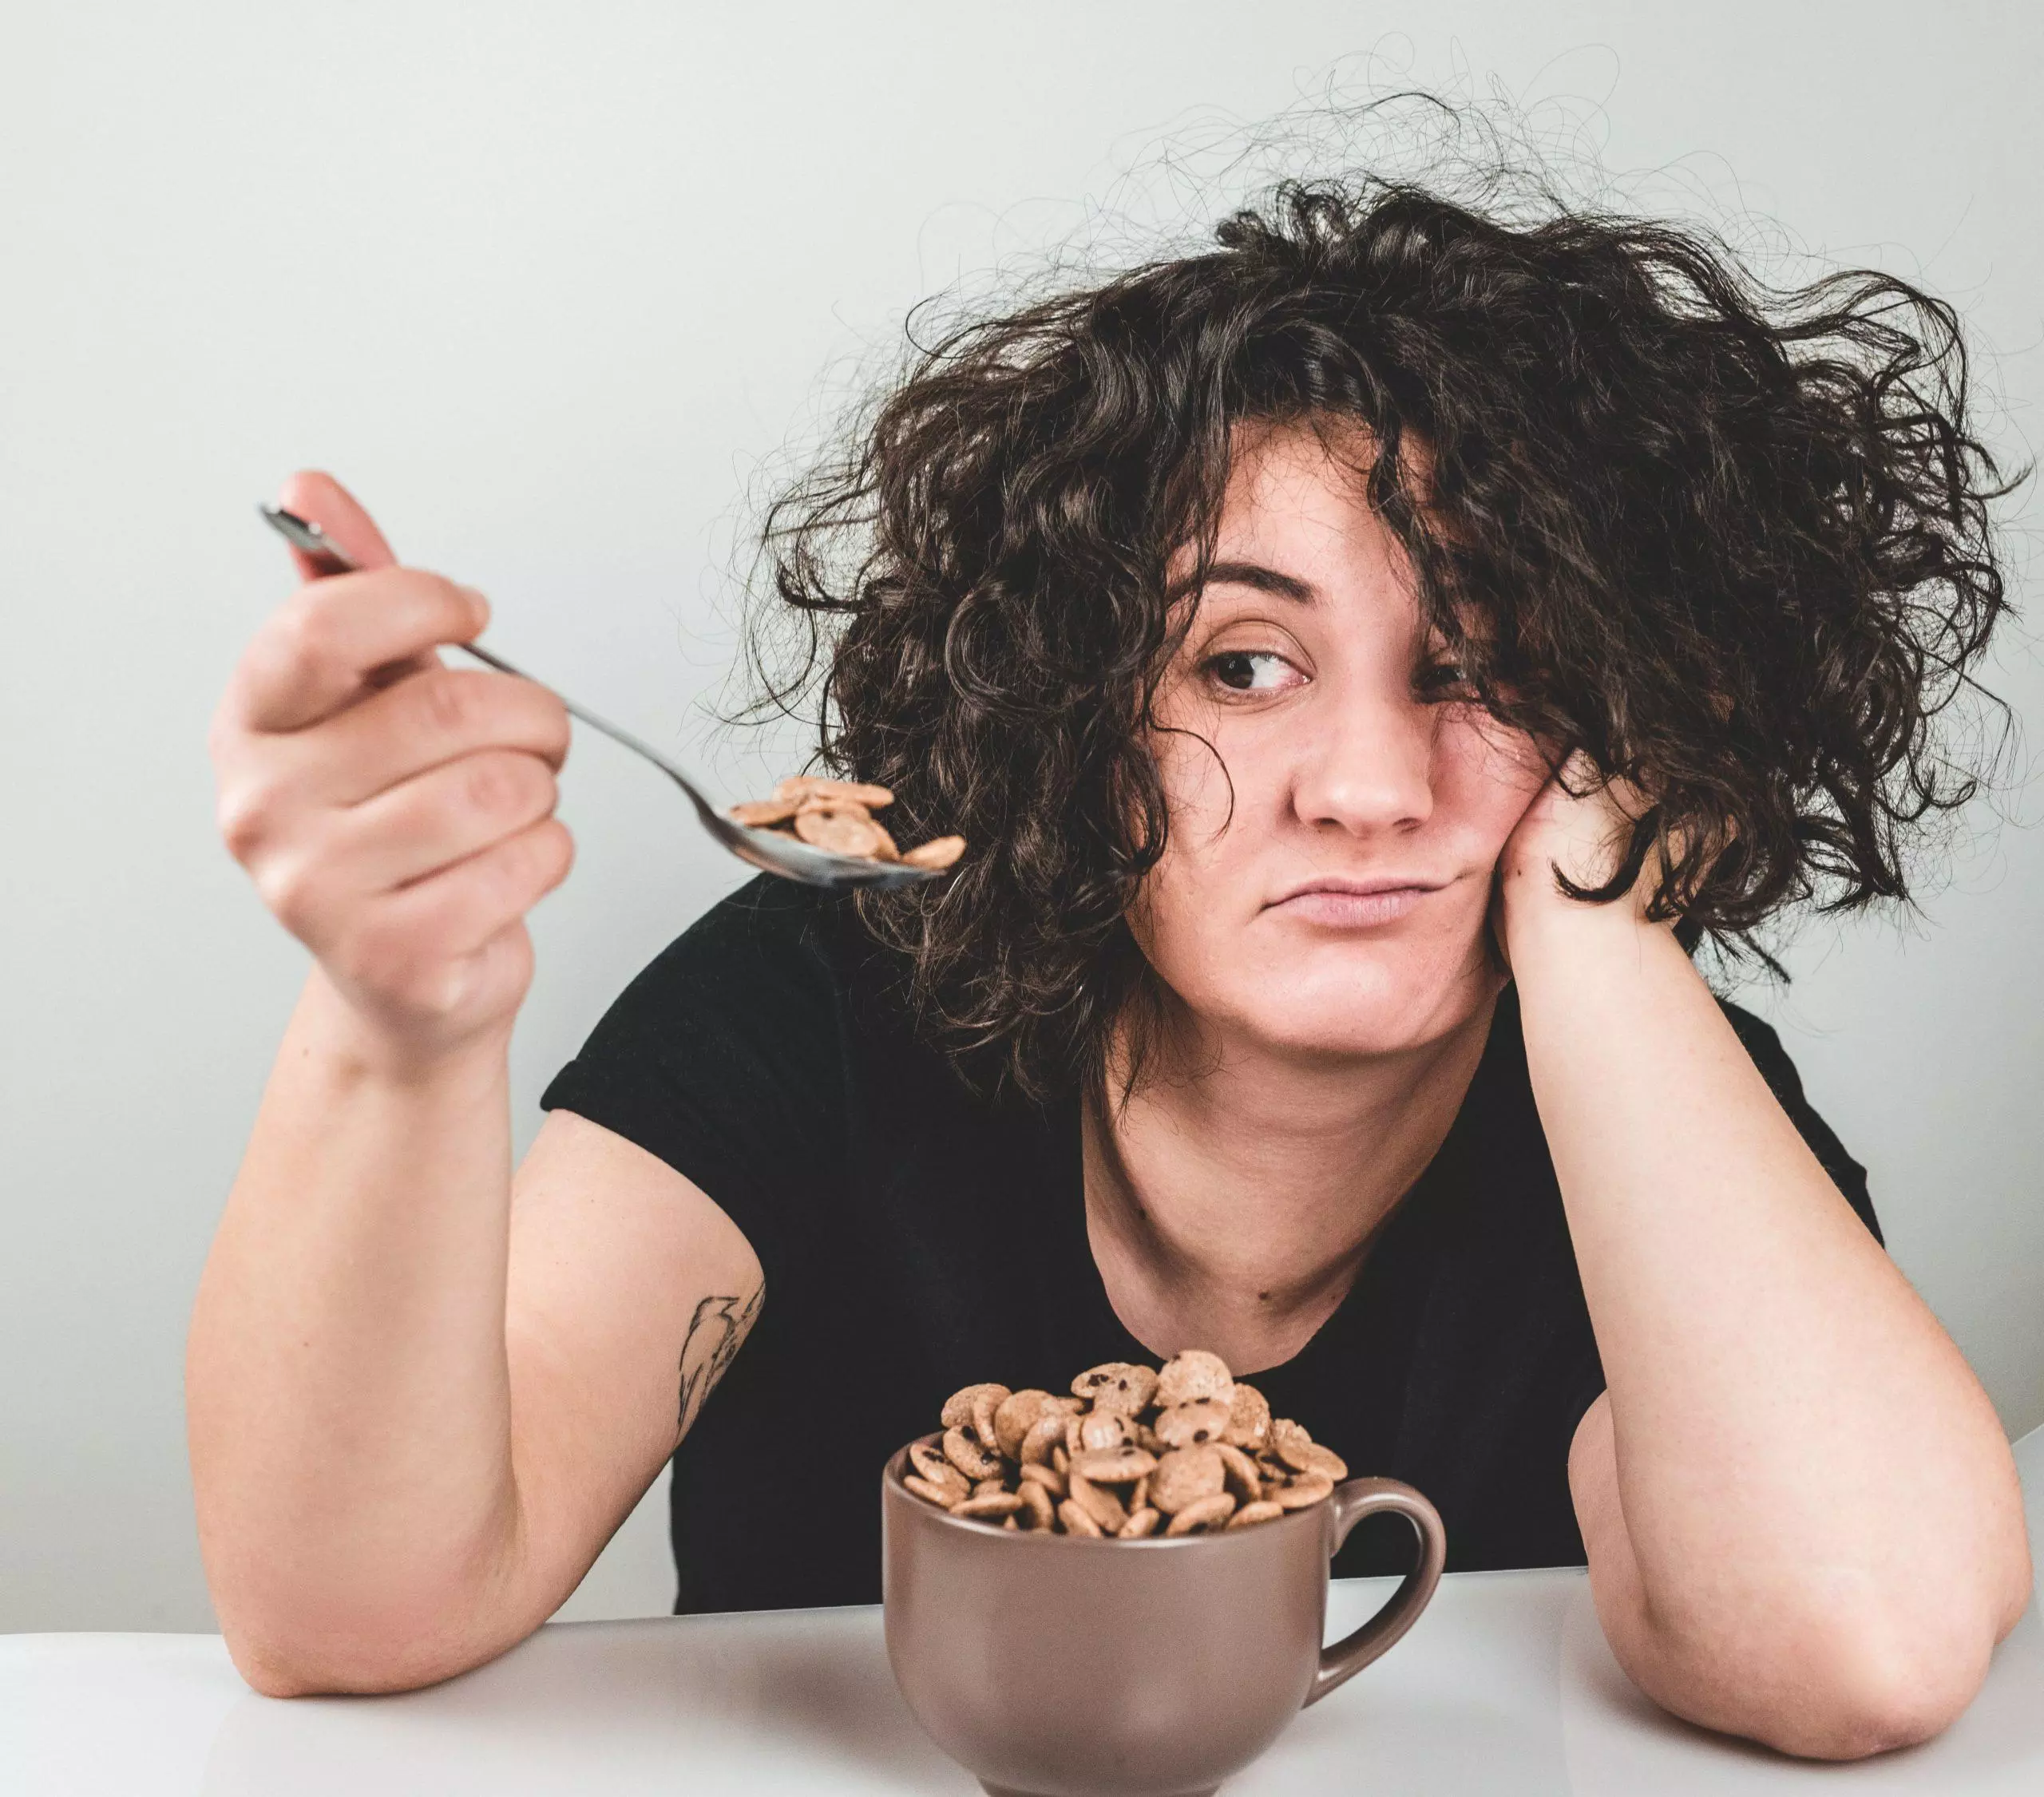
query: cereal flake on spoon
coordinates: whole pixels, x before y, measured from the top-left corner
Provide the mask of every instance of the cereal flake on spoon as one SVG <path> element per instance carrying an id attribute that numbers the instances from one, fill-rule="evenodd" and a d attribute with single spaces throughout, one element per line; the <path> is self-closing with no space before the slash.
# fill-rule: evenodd
<path id="1" fill-rule="evenodd" d="M 797 774 L 782 780 L 770 798 L 731 805 L 728 814 L 735 822 L 749 828 L 773 829 L 834 853 L 939 871 L 952 867 L 965 849 L 965 838 L 954 835 L 937 837 L 903 853 L 872 813 L 893 803 L 893 791 L 879 785 Z"/>

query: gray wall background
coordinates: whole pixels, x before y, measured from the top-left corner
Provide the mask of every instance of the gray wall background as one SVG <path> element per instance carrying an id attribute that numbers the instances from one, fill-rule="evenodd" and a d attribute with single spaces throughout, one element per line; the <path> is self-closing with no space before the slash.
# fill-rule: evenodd
<path id="1" fill-rule="evenodd" d="M 1226 164 L 1232 121 L 1266 119 L 1324 87 L 1414 81 L 1480 93 L 1495 78 L 1551 148 L 1594 150 L 1645 194 L 1691 195 L 1789 224 L 1812 251 L 1917 275 L 1963 306 L 2003 408 L 1993 429 L 2019 457 L 2044 390 L 2044 283 L 2035 185 L 2044 165 L 2044 14 L 2027 4 L 1688 5 L 1211 3 L 717 6 L 588 0 L 474 7 L 432 0 L 200 0 L 176 9 L 7 0 L 0 7 L 0 743 L 9 777 L 0 974 L 0 1629 L 208 1628 L 181 1436 L 180 1354 L 190 1295 L 303 962 L 215 842 L 203 732 L 218 690 L 250 630 L 291 583 L 250 508 L 294 465 L 326 465 L 357 485 L 408 557 L 482 584 L 497 603 L 493 642 L 743 792 L 778 751 L 715 738 L 695 702 L 719 690 L 734 654 L 726 575 L 754 493 L 925 295 L 1087 230 L 1100 205 L 1160 215 Z M 1977 1366 L 2014 1433 L 2044 1422 L 2044 1210 L 2038 1205 L 2044 789 L 2027 784 L 1986 809 L 1919 919 L 1806 929 L 1791 950 L 1794 988 L 1753 999 L 1781 1025 L 1818 1103 L 1870 1169 L 1895 1253 Z M 529 1138 L 537 1089 L 632 972 L 736 878 L 655 775 L 584 739 L 564 781 L 580 867 L 536 918 L 541 969 L 515 1049 L 521 1130 Z M 581 1617 L 662 1613 L 671 1593 L 656 1486 L 568 1607 Z M 2032 726 L 2044 715 L 2044 672 L 2026 635 L 2010 635 L 1998 681 Z"/>

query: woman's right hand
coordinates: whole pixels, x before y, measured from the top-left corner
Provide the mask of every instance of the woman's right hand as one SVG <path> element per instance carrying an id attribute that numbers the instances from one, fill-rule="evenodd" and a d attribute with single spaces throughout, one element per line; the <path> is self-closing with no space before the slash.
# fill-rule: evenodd
<path id="1" fill-rule="evenodd" d="M 399 1069 L 430 1063 L 508 1029 L 530 981 L 533 955 L 524 914 L 567 875 L 573 852 L 568 832 L 553 814 L 570 728 L 561 701 L 538 684 L 491 671 L 443 667 L 434 648 L 476 638 L 489 617 L 482 596 L 438 576 L 399 567 L 367 514 L 329 477 L 299 473 L 287 484 L 279 503 L 316 523 L 362 566 L 362 572 L 312 580 L 260 628 L 234 673 L 210 731 L 223 837 L 274 914 L 315 954 L 327 979 L 367 1028 L 370 1051 Z"/>

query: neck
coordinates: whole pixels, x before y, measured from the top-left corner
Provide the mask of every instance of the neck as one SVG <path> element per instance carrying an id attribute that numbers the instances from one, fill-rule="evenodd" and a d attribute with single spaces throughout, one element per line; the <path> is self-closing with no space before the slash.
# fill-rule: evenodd
<path id="1" fill-rule="evenodd" d="M 1213 1349 L 1245 1375 L 1281 1362 L 1297 1352 L 1345 1296 L 1382 1225 L 1437 1151 L 1452 1124 L 1483 1051 L 1495 996 L 1443 1038 L 1392 1055 L 1307 1058 L 1203 1027 L 1183 1015 L 1166 1019 L 1135 1092 L 1122 1104 L 1096 1091 L 1084 1109 L 1085 1188 L 1089 1238 L 1111 1300 L 1130 1332 L 1160 1357 L 1194 1345 Z M 1120 1090 L 1127 1067 L 1125 1038 L 1105 1081 L 1107 1094 Z"/>

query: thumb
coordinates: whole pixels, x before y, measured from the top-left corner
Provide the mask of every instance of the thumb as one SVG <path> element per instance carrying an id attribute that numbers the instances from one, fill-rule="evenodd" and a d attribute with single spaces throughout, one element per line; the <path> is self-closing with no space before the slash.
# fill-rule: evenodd
<path id="1" fill-rule="evenodd" d="M 276 503 L 282 508 L 315 524 L 363 569 L 392 566 L 397 558 L 374 521 L 347 489 L 330 475 L 320 471 L 299 470 L 284 481 Z M 323 572 L 295 548 L 291 552 L 301 577 L 310 580 Z"/>

